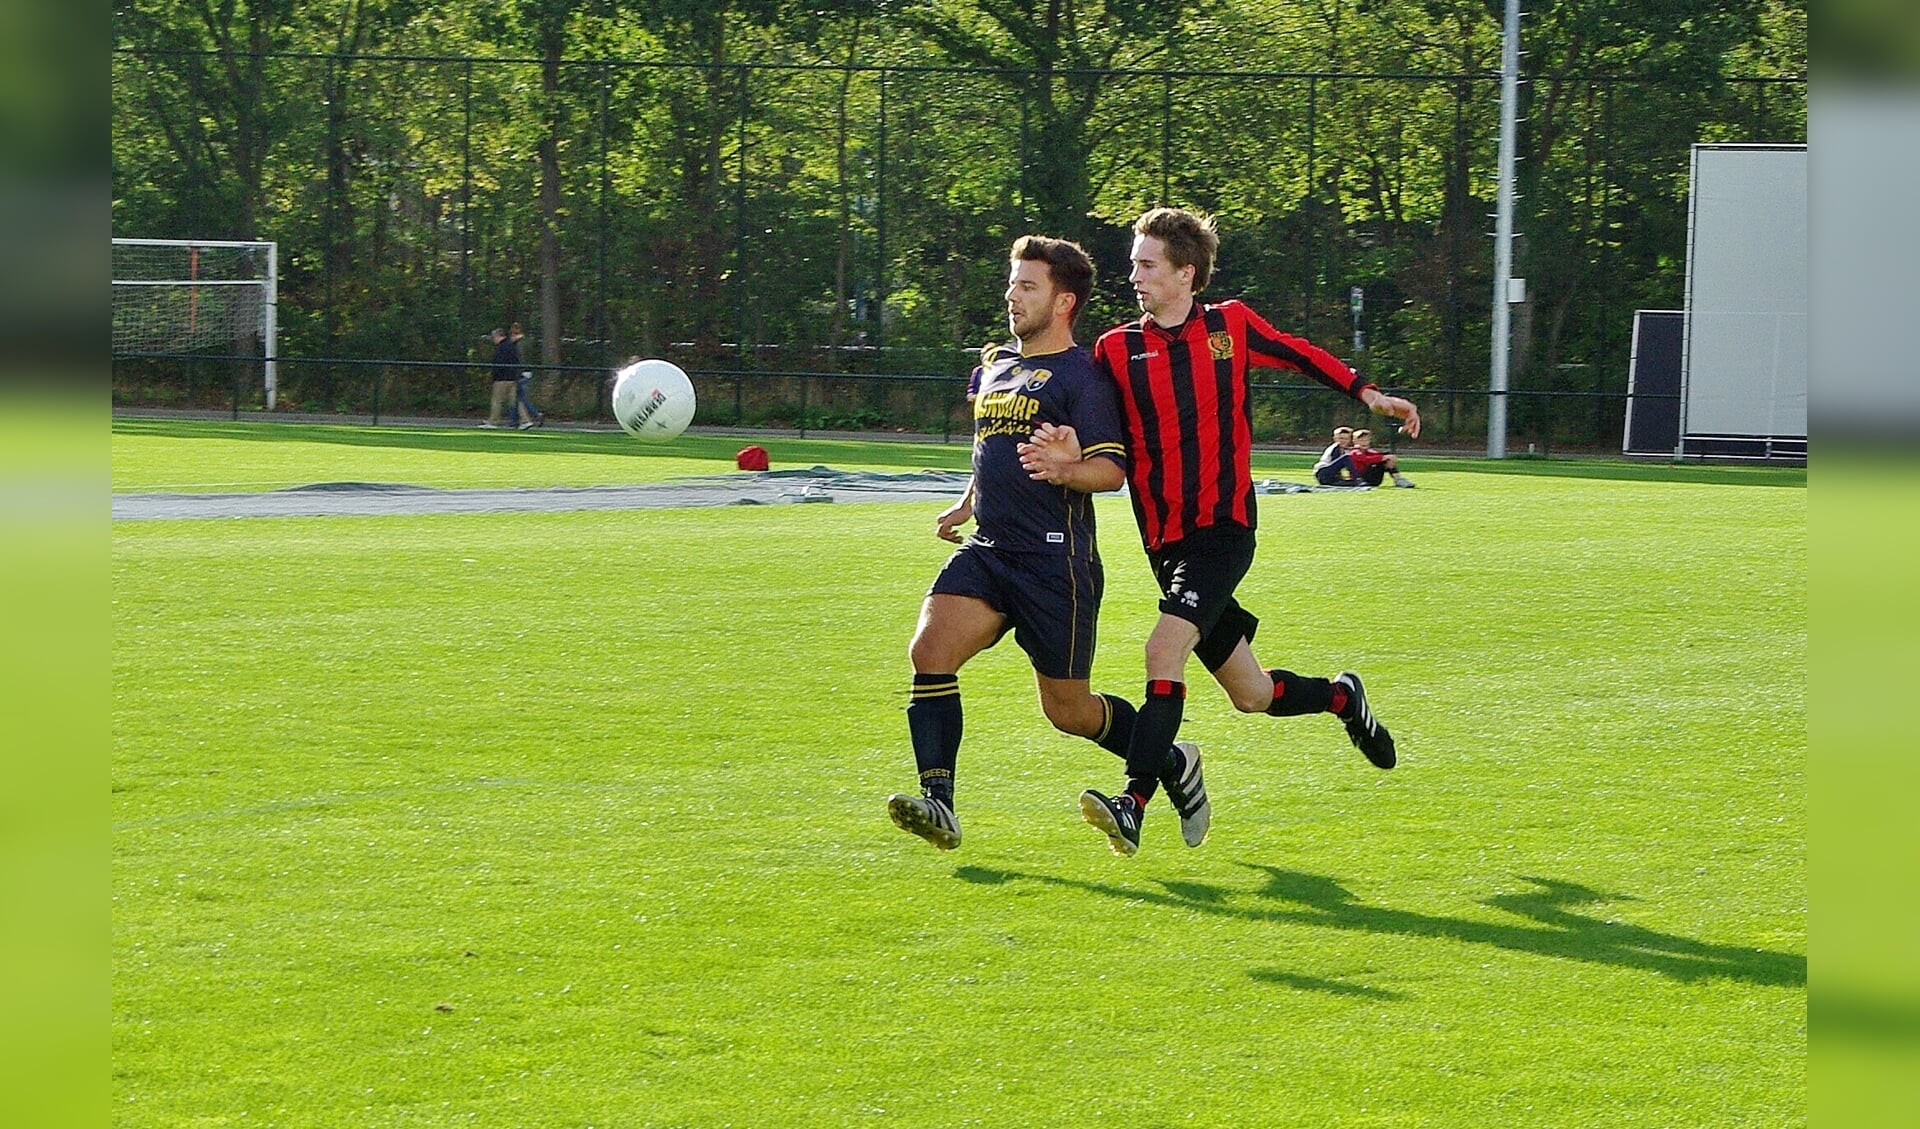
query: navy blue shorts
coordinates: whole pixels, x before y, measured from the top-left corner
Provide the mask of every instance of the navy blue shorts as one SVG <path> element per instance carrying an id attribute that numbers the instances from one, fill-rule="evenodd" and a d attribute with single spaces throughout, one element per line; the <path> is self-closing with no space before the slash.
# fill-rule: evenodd
<path id="1" fill-rule="evenodd" d="M 1103 569 L 1097 558 L 1087 562 L 1065 555 L 1004 552 L 969 542 L 954 553 L 934 580 L 928 594 L 967 596 L 983 600 L 1007 619 L 1001 635 L 1010 629 L 1038 674 L 1055 679 L 1089 679 L 1093 662 L 1098 611 L 1103 591 Z"/>
<path id="2" fill-rule="evenodd" d="M 1324 486 L 1331 486 L 1353 482 L 1357 476 L 1351 457 L 1343 454 L 1325 466 L 1316 467 L 1314 472 L 1317 484 Z"/>
<path id="3" fill-rule="evenodd" d="M 1203 527 L 1148 554 L 1162 597 L 1160 611 L 1193 623 L 1202 636 L 1194 651 L 1209 671 L 1217 671 L 1231 655 L 1242 638 L 1251 643 L 1259 621 L 1237 603 L 1233 593 L 1252 565 L 1255 546 L 1254 531 L 1236 524 L 1224 523 Z"/>

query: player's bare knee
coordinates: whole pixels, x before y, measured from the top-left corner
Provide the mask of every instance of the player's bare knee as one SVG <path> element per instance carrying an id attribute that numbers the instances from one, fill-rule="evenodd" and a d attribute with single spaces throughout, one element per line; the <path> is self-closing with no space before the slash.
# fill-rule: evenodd
<path id="1" fill-rule="evenodd" d="M 1044 687 L 1040 690 L 1039 699 L 1043 714 L 1057 730 L 1070 735 L 1091 738 L 1099 734 L 1106 722 L 1105 708 L 1101 701 L 1084 688 L 1083 682 L 1080 689 L 1050 691 Z"/>
<path id="2" fill-rule="evenodd" d="M 909 659 L 915 673 L 948 673 L 957 668 L 950 653 L 951 648 L 917 634 L 909 645 Z"/>
<path id="3" fill-rule="evenodd" d="M 1148 640 L 1145 650 L 1145 658 L 1147 667 L 1150 671 L 1168 666 L 1178 665 L 1183 666 L 1192 649 L 1190 645 L 1185 645 L 1180 641 L 1155 636 Z"/>
<path id="4" fill-rule="evenodd" d="M 1075 713 L 1063 703 L 1052 699 L 1043 697 L 1041 704 L 1044 714 L 1049 722 L 1058 730 L 1071 734 L 1075 732 Z"/>

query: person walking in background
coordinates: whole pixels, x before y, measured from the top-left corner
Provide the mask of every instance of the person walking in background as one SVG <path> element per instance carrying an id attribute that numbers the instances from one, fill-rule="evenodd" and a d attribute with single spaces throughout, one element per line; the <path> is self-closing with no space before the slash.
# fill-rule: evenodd
<path id="1" fill-rule="evenodd" d="M 1391 475 L 1396 486 L 1403 488 L 1413 488 L 1414 484 L 1398 471 L 1396 455 L 1374 449 L 1371 444 L 1372 431 L 1368 429 L 1360 429 L 1353 432 L 1353 447 L 1349 454 L 1351 464 L 1360 483 L 1370 486 L 1380 486 L 1387 475 Z"/>
<path id="2" fill-rule="evenodd" d="M 893 794 L 886 803 L 893 823 L 945 851 L 958 847 L 962 835 L 954 809 L 954 774 L 963 729 L 958 671 L 972 656 L 995 645 L 1010 629 L 1033 665 L 1043 713 L 1057 729 L 1095 741 L 1119 756 L 1132 744 L 1133 707 L 1123 698 L 1092 693 L 1089 685 L 1104 572 L 1097 551 L 1092 493 L 1119 489 L 1126 477 L 1120 415 L 1112 383 L 1096 374 L 1086 351 L 1074 343 L 1072 325 L 1091 292 L 1094 265 L 1081 247 L 1069 241 L 1030 234 L 1013 244 L 1005 302 L 1012 343 L 984 350 L 974 405 L 973 474 L 963 497 L 936 517 L 935 536 L 959 544 L 929 588 L 908 652 L 914 675 L 906 719 L 920 781 L 920 795 Z M 1080 437 L 1069 455 L 1063 443 L 1022 460 L 1035 430 L 1060 425 Z M 1193 807 L 1205 804 L 1198 777 L 1199 750 L 1191 749 Z M 971 519 L 977 524 L 964 540 L 957 529 Z"/>
<path id="3" fill-rule="evenodd" d="M 1344 722 L 1349 738 L 1371 763 L 1385 770 L 1397 763 L 1394 741 L 1372 714 L 1359 675 L 1349 670 L 1330 680 L 1262 667 L 1250 648 L 1259 621 L 1237 603 L 1233 593 L 1254 560 L 1256 513 L 1251 466 L 1252 426 L 1248 371 L 1253 366 L 1292 369 L 1365 404 L 1374 412 L 1399 418 L 1410 437 L 1419 434 L 1420 418 L 1412 402 L 1384 394 L 1327 352 L 1298 337 L 1281 333 L 1237 299 L 1210 306 L 1194 298 L 1209 282 L 1219 242 L 1211 218 L 1180 209 L 1155 208 L 1136 220 L 1130 280 L 1144 316 L 1101 335 L 1094 348 L 1095 365 L 1117 385 L 1127 429 L 1128 480 L 1136 520 L 1163 599 L 1145 649 L 1147 684 L 1126 756 L 1127 788 L 1112 798 L 1090 788 L 1079 797 L 1083 819 L 1105 834 L 1114 853 L 1130 857 L 1139 849 L 1141 821 L 1152 795 L 1186 768 L 1175 744 L 1184 711 L 1186 660 L 1196 653 L 1239 711 L 1283 716 L 1331 712 Z M 1058 429 L 1033 441 L 1036 450 L 1057 442 L 1077 449 L 1074 436 Z"/>
<path id="4" fill-rule="evenodd" d="M 490 334 L 493 345 L 493 352 L 490 364 L 491 378 L 491 399 L 488 419 L 480 426 L 487 428 L 499 428 L 503 412 L 507 414 L 510 422 L 518 407 L 516 401 L 521 364 L 517 342 L 505 330 L 496 327 Z"/>
<path id="5" fill-rule="evenodd" d="M 544 414 L 535 407 L 530 399 L 530 385 L 534 374 L 529 370 L 522 368 L 517 372 L 516 387 L 516 405 L 520 420 L 519 428 L 524 430 L 530 427 L 544 425 Z M 513 346 L 516 366 L 524 363 L 520 358 L 520 343 L 525 336 L 521 324 L 516 322 L 510 328 L 509 339 Z"/>
<path id="6" fill-rule="evenodd" d="M 1355 467 L 1349 453 L 1354 445 L 1355 430 L 1346 426 L 1338 426 L 1332 432 L 1333 442 L 1327 447 L 1313 469 L 1316 482 L 1321 486 L 1356 486 L 1358 479 Z"/>

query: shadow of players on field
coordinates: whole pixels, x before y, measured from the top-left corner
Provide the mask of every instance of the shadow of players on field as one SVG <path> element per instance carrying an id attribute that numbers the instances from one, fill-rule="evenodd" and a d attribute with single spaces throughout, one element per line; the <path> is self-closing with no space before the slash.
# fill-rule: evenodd
<path id="1" fill-rule="evenodd" d="M 1256 864 L 1243 864 L 1266 880 L 1258 887 L 1242 890 L 1189 882 L 1162 882 L 1156 890 L 965 866 L 956 869 L 958 879 L 978 884 L 1031 881 L 1186 911 L 1399 936 L 1441 938 L 1532 954 L 1647 971 L 1685 982 L 1722 978 L 1769 986 L 1805 987 L 1807 971 L 1805 955 L 1704 942 L 1577 911 L 1579 907 L 1636 900 L 1630 895 L 1610 894 L 1571 882 L 1528 875 L 1518 876 L 1534 889 L 1488 897 L 1481 904 L 1527 920 L 1523 922 L 1482 921 L 1365 904 L 1333 878 Z"/>

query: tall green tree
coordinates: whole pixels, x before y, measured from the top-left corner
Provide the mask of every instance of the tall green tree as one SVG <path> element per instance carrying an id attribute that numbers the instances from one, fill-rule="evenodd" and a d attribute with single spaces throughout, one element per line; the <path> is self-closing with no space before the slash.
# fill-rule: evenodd
<path id="1" fill-rule="evenodd" d="M 1124 223 L 1150 203 L 1182 203 L 1217 211 L 1230 240 L 1218 286 L 1331 343 L 1344 337 L 1348 286 L 1365 286 L 1370 373 L 1391 380 L 1471 384 L 1484 369 L 1499 6 L 1496 0 L 1205 0 L 1175 12 L 1131 0 L 522 0 L 503 6 L 468 0 L 115 0 L 114 222 L 116 234 L 280 239 L 284 341 L 312 355 L 464 357 L 480 335 L 472 314 L 534 322 L 543 360 L 600 360 L 573 345 L 590 323 L 604 350 L 663 352 L 693 340 L 716 365 L 766 356 L 764 342 L 797 346 L 787 357 L 853 357 L 804 347 L 884 329 L 886 343 L 941 349 L 852 360 L 924 371 L 991 328 L 1005 238 L 1036 226 L 1083 238 L 1104 269 L 1095 318 L 1126 316 Z M 1684 261 L 1686 147 L 1691 141 L 1804 139 L 1805 0 L 1552 0 L 1529 11 L 1519 259 L 1532 298 L 1516 320 L 1517 388 L 1577 361 L 1622 371 L 1630 310 L 1675 301 Z"/>
<path id="2" fill-rule="evenodd" d="M 1032 220 L 1044 230 L 1074 239 L 1086 235 L 1094 194 L 1090 173 L 1101 138 L 1090 128 L 1113 69 L 1140 68 L 1166 56 L 1168 43 L 1179 23 L 1178 13 L 1142 0 L 924 0 L 904 6 L 895 18 L 924 37 L 952 62 L 984 68 L 1017 96 L 1026 120 L 1019 182 Z"/>
<path id="3" fill-rule="evenodd" d="M 154 219 L 172 237 L 258 239 L 264 184 L 273 137 L 283 124 L 284 105 L 274 96 L 275 61 L 268 54 L 289 47 L 296 5 L 290 0 L 116 0 L 113 9 L 115 45 L 140 50 L 139 64 L 117 67 L 115 99 L 138 102 L 140 123 L 164 139 L 167 161 L 141 170 L 169 187 L 170 215 Z"/>
<path id="4" fill-rule="evenodd" d="M 537 337 L 541 364 L 560 365 L 562 337 L 560 235 L 566 212 L 560 155 L 572 103 L 563 90 L 561 73 L 567 54 L 570 28 L 579 12 L 609 8 L 616 0 L 516 0 L 517 26 L 540 60 L 540 95 L 537 110 L 541 126 L 538 144 L 538 253 L 539 332 Z"/>

